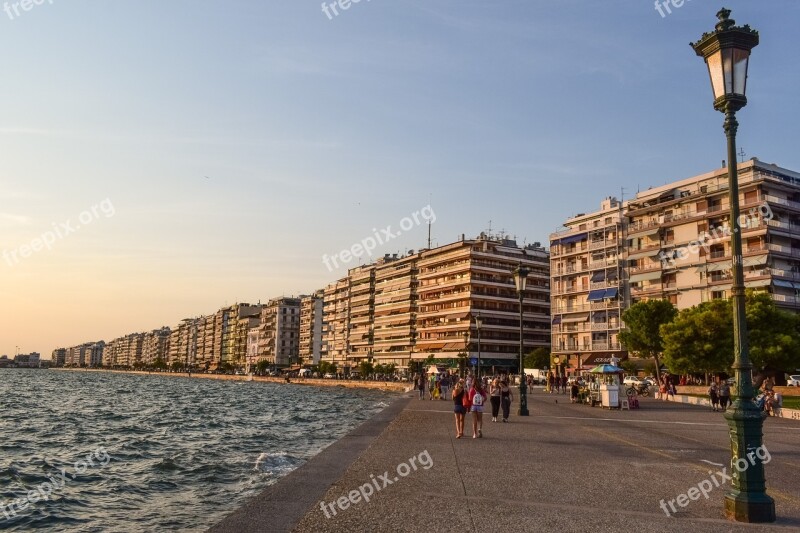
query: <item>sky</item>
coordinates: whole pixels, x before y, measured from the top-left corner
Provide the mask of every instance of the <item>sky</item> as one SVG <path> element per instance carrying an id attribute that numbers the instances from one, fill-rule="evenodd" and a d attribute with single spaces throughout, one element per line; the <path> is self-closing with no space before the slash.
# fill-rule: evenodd
<path id="1" fill-rule="evenodd" d="M 365 0 L 325 13 L 319 0 L 268 1 L 148 0 L 108 2 L 48 0 L 25 11 L 14 0 L 0 14 L 0 49 L 4 50 L 0 103 L 0 354 L 41 352 L 46 359 L 53 349 L 165 326 L 238 302 L 264 302 L 273 297 L 309 293 L 346 274 L 346 269 L 380 256 L 426 247 L 429 221 L 434 247 L 491 229 L 527 243 L 543 242 L 572 215 L 597 209 L 603 197 L 625 195 L 718 168 L 727 154 L 721 114 L 713 110 L 707 69 L 688 44 L 713 28 L 720 2 L 687 0 L 660 12 L 650 0 Z M 739 144 L 747 155 L 800 171 L 796 129 L 800 59 L 793 25 L 800 14 L 800 2 L 727 0 L 733 19 L 761 31 L 761 44 L 752 52 L 747 107 L 739 113 Z M 383 242 L 359 259 L 338 254 L 378 233 Z"/>

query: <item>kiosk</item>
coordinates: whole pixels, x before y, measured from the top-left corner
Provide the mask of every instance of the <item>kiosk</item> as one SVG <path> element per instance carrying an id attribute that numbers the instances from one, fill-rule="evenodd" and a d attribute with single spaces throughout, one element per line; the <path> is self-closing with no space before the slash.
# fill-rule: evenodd
<path id="1" fill-rule="evenodd" d="M 590 370 L 590 373 L 595 375 L 598 384 L 599 400 L 602 407 L 613 408 L 620 408 L 621 375 L 625 372 L 620 368 L 614 365 L 606 365 L 600 365 Z"/>

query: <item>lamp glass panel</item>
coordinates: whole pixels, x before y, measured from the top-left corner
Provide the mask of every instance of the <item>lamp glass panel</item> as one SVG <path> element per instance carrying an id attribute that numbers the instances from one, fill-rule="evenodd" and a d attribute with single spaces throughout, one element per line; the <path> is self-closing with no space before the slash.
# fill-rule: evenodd
<path id="1" fill-rule="evenodd" d="M 706 60 L 710 76 L 715 100 L 716 99 L 724 95 L 723 71 L 722 58 L 722 51 L 720 50 L 706 58 Z"/>
<path id="2" fill-rule="evenodd" d="M 515 271 L 513 275 L 513 277 L 516 289 L 518 292 L 522 290 L 520 287 L 521 279 L 521 275 L 520 277 L 519 271 Z"/>
<path id="3" fill-rule="evenodd" d="M 524 291 L 526 290 L 527 280 L 527 276 L 519 276 L 518 290 L 520 291 Z"/>
<path id="4" fill-rule="evenodd" d="M 733 94 L 733 69 L 734 65 L 733 58 L 733 49 L 728 48 L 723 50 L 723 67 L 725 86 L 725 94 L 728 95 Z"/>
<path id="5" fill-rule="evenodd" d="M 734 76 L 734 82 L 733 93 L 745 96 L 747 74 L 749 55 L 749 51 L 741 49 L 735 49 L 733 52 Z"/>

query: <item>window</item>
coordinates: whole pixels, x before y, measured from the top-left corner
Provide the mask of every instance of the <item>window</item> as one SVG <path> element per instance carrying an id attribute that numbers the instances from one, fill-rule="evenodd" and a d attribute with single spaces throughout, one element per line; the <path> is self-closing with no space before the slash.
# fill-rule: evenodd
<path id="1" fill-rule="evenodd" d="M 722 290 L 724 291 L 712 291 L 711 294 L 711 299 L 715 300 L 720 299 L 726 299 L 726 291 Z"/>

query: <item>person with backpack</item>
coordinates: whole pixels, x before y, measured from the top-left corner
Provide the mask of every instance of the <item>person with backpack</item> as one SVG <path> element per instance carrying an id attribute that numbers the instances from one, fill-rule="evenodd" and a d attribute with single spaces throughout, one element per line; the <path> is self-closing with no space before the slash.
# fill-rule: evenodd
<path id="1" fill-rule="evenodd" d="M 487 394 L 480 381 L 481 380 L 474 380 L 468 396 L 470 406 L 470 410 L 473 414 L 473 438 L 482 438 L 482 416 L 483 408 Z"/>
<path id="2" fill-rule="evenodd" d="M 452 397 L 454 405 L 454 409 L 456 429 L 456 438 L 459 439 L 463 437 L 465 416 L 467 409 L 466 402 L 468 402 L 467 392 L 464 387 L 463 378 L 456 385 L 453 391 Z"/>

